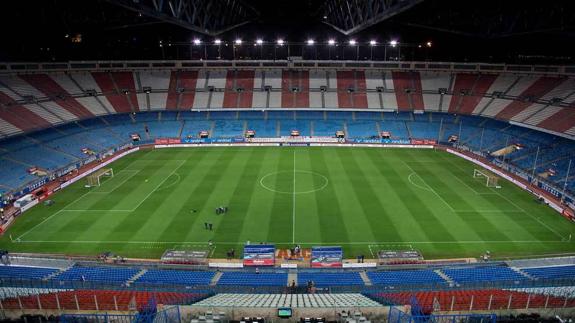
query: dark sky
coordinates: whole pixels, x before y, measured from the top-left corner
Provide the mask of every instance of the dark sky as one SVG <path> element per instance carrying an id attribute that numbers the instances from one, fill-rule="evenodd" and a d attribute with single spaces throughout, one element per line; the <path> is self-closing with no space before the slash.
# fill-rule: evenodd
<path id="1" fill-rule="evenodd" d="M 562 64 L 575 62 L 567 44 L 575 42 L 574 1 L 562 0 L 551 2 L 555 5 L 543 8 L 528 1 L 509 0 L 505 1 L 486 0 L 477 2 L 479 6 L 473 9 L 471 0 L 427 0 L 408 11 L 352 36 L 345 36 L 321 22 L 323 15 L 320 9 L 323 1 L 303 0 L 253 0 L 245 2 L 260 11 L 260 17 L 251 23 L 221 35 L 222 40 L 244 39 L 246 45 L 235 52 L 237 58 L 286 58 L 288 46 L 279 47 L 272 44 L 279 37 L 291 43 L 300 43 L 309 38 L 314 38 L 319 45 L 313 48 L 297 45 L 289 45 L 290 55 L 327 59 L 377 59 L 401 57 L 405 60 L 467 61 Z M 124 59 L 168 59 L 233 58 L 232 46 L 217 48 L 213 46 L 194 47 L 189 44 L 193 38 L 201 38 L 205 44 L 213 41 L 212 37 L 196 34 L 182 28 L 157 21 L 99 0 L 44 0 L 40 1 L 9 1 L 0 12 L 0 34 L 2 41 L 0 48 L 0 61 L 50 61 Z M 396 38 L 402 43 L 400 54 L 396 49 L 380 47 L 371 48 L 365 43 L 374 38 L 380 44 Z M 261 38 L 272 43 L 260 48 L 253 48 L 253 40 Z M 511 25 L 516 35 L 501 37 L 495 35 L 504 31 Z M 331 48 L 323 44 L 330 38 L 337 39 L 339 46 Z M 360 43 L 359 48 L 350 48 L 346 43 L 351 37 Z M 72 43 L 71 38 L 78 33 L 82 35 L 82 43 Z M 428 41 L 434 42 L 432 48 L 418 47 Z M 433 29 L 422 28 L 416 24 L 425 24 Z M 160 39 L 164 45 L 159 47 Z"/>

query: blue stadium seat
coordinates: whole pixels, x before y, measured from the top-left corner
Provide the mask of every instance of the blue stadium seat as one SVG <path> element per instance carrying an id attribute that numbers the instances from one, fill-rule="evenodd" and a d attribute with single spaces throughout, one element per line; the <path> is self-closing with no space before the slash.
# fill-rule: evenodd
<path id="1" fill-rule="evenodd" d="M 287 273 L 256 273 L 234 272 L 225 272 L 218 281 L 217 285 L 230 285 L 253 286 L 287 286 Z"/>

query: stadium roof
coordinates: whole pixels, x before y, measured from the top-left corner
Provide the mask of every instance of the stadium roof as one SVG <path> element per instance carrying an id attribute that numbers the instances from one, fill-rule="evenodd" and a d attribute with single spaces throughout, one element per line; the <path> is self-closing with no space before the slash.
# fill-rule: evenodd
<path id="1" fill-rule="evenodd" d="M 289 47 L 302 45 L 309 38 L 317 40 L 316 46 L 325 45 L 327 39 L 334 38 L 338 44 L 346 43 L 352 38 L 361 46 L 367 45 L 371 39 L 382 45 L 393 39 L 399 39 L 403 55 L 396 55 L 403 60 L 418 60 L 561 63 L 573 62 L 572 54 L 567 45 L 575 39 L 575 2 L 567 0 L 561 0 L 544 3 L 518 0 L 502 1 L 494 0 L 474 1 L 440 0 L 303 0 L 299 1 L 279 0 L 88 0 L 84 1 L 65 0 L 11 1 L 4 4 L 0 16 L 3 44 L 0 48 L 0 61 L 55 61 L 107 59 L 193 59 L 191 46 L 196 38 L 204 44 L 212 43 L 215 37 L 230 41 L 241 38 L 251 43 L 260 38 L 267 44 L 277 45 L 276 40 L 283 39 Z M 433 50 L 419 51 L 419 46 L 432 40 Z M 159 47 L 160 41 L 170 46 Z M 317 58 L 324 58 L 320 51 Z M 291 54 L 298 52 L 296 47 Z"/>

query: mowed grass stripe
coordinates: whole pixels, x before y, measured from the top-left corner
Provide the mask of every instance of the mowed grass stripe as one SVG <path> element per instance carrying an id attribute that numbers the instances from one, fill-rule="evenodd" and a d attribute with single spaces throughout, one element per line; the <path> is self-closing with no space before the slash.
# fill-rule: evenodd
<path id="1" fill-rule="evenodd" d="M 505 209 L 510 207 L 524 213 L 511 213 L 505 212 L 507 216 L 528 232 L 535 238 L 545 240 L 549 240 L 550 237 L 555 240 L 559 237 L 554 232 L 542 225 L 539 221 L 550 227 L 557 232 L 568 235 L 570 226 L 561 225 L 561 223 L 570 222 L 562 218 L 558 219 L 555 212 L 548 207 L 535 202 L 535 199 L 525 192 L 511 183 L 501 180 L 502 189 L 488 188 L 492 195 L 490 197 L 505 204 Z M 447 154 L 440 154 L 441 158 L 447 161 L 456 168 L 460 170 L 464 170 L 468 168 L 471 172 L 476 166 L 468 162 Z M 524 212 L 541 213 L 536 219 Z M 477 185 L 485 185 L 480 181 L 476 181 Z M 528 205 L 521 205 L 528 202 Z"/>
<path id="2" fill-rule="evenodd" d="M 376 150 L 370 149 L 363 149 L 358 151 L 358 163 L 360 162 L 366 174 L 366 179 L 371 186 L 380 202 L 387 209 L 392 209 L 387 214 L 395 224 L 395 228 L 402 235 L 402 239 L 412 241 L 416 240 L 425 241 L 430 240 L 426 233 L 427 230 L 413 217 L 411 213 L 406 207 L 403 198 L 398 195 L 398 190 L 390 184 L 380 164 L 380 155 Z M 373 238 L 373 241 L 384 240 L 380 238 Z M 392 151 L 388 154 L 392 158 Z"/>
<path id="3" fill-rule="evenodd" d="M 425 202 L 422 196 L 430 193 L 414 187 L 407 179 L 409 170 L 400 174 L 396 167 L 400 167 L 401 159 L 390 159 L 388 155 L 398 154 L 393 150 L 379 150 L 380 159 L 379 160 L 379 170 L 385 180 L 398 192 L 403 193 L 403 205 L 423 228 L 428 228 L 426 231 L 429 241 L 454 241 L 454 244 L 449 247 L 455 252 L 459 252 L 463 251 L 462 246 L 456 243 L 459 239 L 454 238 L 455 228 L 447 229 L 447 222 L 444 225 L 444 221 L 450 221 L 444 217 L 448 210 L 441 201 Z"/>
<path id="4" fill-rule="evenodd" d="M 437 176 L 439 165 L 431 164 L 414 164 L 409 166 L 416 171 L 435 192 L 439 195 L 456 210 L 465 210 L 474 211 L 477 206 L 478 201 L 472 197 L 468 196 L 464 199 L 458 191 L 467 189 L 462 184 L 452 180 L 446 183 L 445 178 Z M 475 212 L 471 212 L 463 214 L 455 212 L 467 226 L 460 228 L 475 233 L 483 240 L 489 241 L 492 240 L 513 240 L 498 229 L 496 225 L 484 217 L 481 213 Z M 412 164 L 410 162 L 405 163 Z"/>
<path id="5" fill-rule="evenodd" d="M 340 214 L 339 203 L 334 197 L 332 189 L 328 181 L 326 188 L 321 189 L 325 184 L 325 180 L 320 176 L 328 176 L 323 154 L 320 149 L 308 149 L 294 148 L 297 171 L 304 171 L 309 170 L 315 173 L 304 173 L 300 172 L 296 173 L 297 178 L 296 187 L 299 192 L 317 190 L 306 194 L 296 194 L 296 201 L 295 242 L 326 241 L 323 233 L 324 229 L 322 222 L 325 222 L 325 218 L 321 216 L 330 217 L 334 214 Z"/>
<path id="6" fill-rule="evenodd" d="M 484 188 L 484 183 L 470 179 L 474 165 L 466 161 L 439 151 L 368 148 L 286 147 L 250 147 L 245 150 L 236 148 L 169 149 L 138 152 L 111 165 L 117 175 L 122 169 L 140 171 L 138 180 L 131 179 L 124 184 L 122 175 L 103 183 L 101 188 L 85 190 L 85 179 L 52 196 L 56 203 L 52 208 L 40 204 L 19 218 L 9 232 L 0 238 L 0 247 L 15 252 L 50 252 L 92 254 L 110 250 L 125 256 L 144 257 L 158 257 L 167 248 L 195 248 L 186 242 L 205 246 L 210 238 L 218 245 L 214 256 L 223 256 L 228 248 L 234 247 L 239 252 L 244 241 L 288 242 L 284 247 L 291 245 L 292 225 L 293 154 L 295 150 L 297 170 L 317 172 L 329 178 L 330 183 L 324 190 L 308 194 L 298 194 L 296 202 L 296 235 L 303 224 L 300 239 L 322 245 L 342 243 L 347 257 L 369 253 L 368 244 L 372 244 L 372 250 L 417 248 L 428 257 L 476 256 L 488 249 L 497 257 L 575 252 L 575 242 L 561 241 L 547 226 L 566 236 L 574 230 L 575 226 L 545 206 L 535 203 L 532 196 L 504 180 L 500 191 Z M 84 212 L 60 212 L 26 235 L 21 243 L 10 242 L 9 235 L 16 237 L 32 228 L 88 192 L 107 191 L 106 187 L 115 189 L 109 194 L 88 194 L 85 201 L 93 210 Z M 456 215 L 426 185 L 437 191 L 447 201 L 452 194 L 437 186 L 447 185 L 472 208 Z M 301 172 L 296 185 L 298 190 L 316 187 L 322 178 Z M 287 171 L 266 183 L 271 187 L 285 191 L 289 194 L 277 194 L 261 188 L 258 181 L 266 174 L 277 171 Z M 502 231 L 491 239 L 479 235 L 473 225 L 483 229 L 485 221 Z M 382 208 L 387 218 L 382 224 L 371 223 L 367 216 L 381 217 L 382 212 L 366 213 L 361 206 L 373 208 Z M 205 220 L 213 220 L 215 231 L 228 226 L 236 231 L 228 235 L 202 229 Z M 412 184 L 408 179 L 411 172 L 403 161 L 412 161 L 414 168 L 423 169 L 422 174 L 413 178 L 423 189 Z M 230 214 L 216 217 L 213 208 L 230 203 Z M 134 212 L 116 212 L 127 206 L 137 206 L 147 196 L 147 200 Z M 508 199 L 518 209 L 529 210 L 530 216 L 508 207 Z M 180 177 L 170 175 L 183 160 L 188 160 L 177 172 Z M 442 184 L 424 174 L 426 170 L 442 180 Z M 254 188 L 243 192 L 247 184 Z M 233 211 L 246 210 L 239 215 Z M 360 199 L 358 193 L 369 198 Z M 240 209 L 231 205 L 239 203 Z M 394 223 L 393 229 L 386 223 Z"/>

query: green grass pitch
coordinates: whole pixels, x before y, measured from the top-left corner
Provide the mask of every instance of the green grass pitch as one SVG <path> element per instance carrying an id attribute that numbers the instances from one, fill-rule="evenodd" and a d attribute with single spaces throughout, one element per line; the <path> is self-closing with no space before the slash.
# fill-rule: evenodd
<path id="1" fill-rule="evenodd" d="M 348 259 L 360 254 L 370 257 L 379 249 L 418 249 L 428 258 L 477 257 L 488 249 L 497 258 L 575 253 L 575 243 L 567 238 L 575 231 L 575 225 L 547 207 L 537 203 L 533 196 L 510 183 L 500 180 L 501 189 L 487 188 L 484 182 L 472 176 L 475 165 L 442 151 L 403 149 L 323 147 L 234 147 L 220 148 L 145 150 L 130 155 L 112 164 L 116 176 L 103 182 L 100 187 L 84 188 L 85 179 L 54 195 L 55 206 L 39 205 L 20 217 L 0 241 L 0 247 L 12 251 L 93 255 L 105 251 L 112 251 L 124 256 L 154 258 L 171 248 L 203 248 L 211 239 L 216 247 L 212 256 L 221 258 L 230 247 L 240 251 L 244 242 L 273 242 L 279 247 L 288 247 L 297 242 L 306 248 L 315 245 L 342 245 Z M 228 215 L 216 215 L 214 209 L 219 206 L 229 206 Z M 213 232 L 204 228 L 204 222 L 214 223 Z"/>

